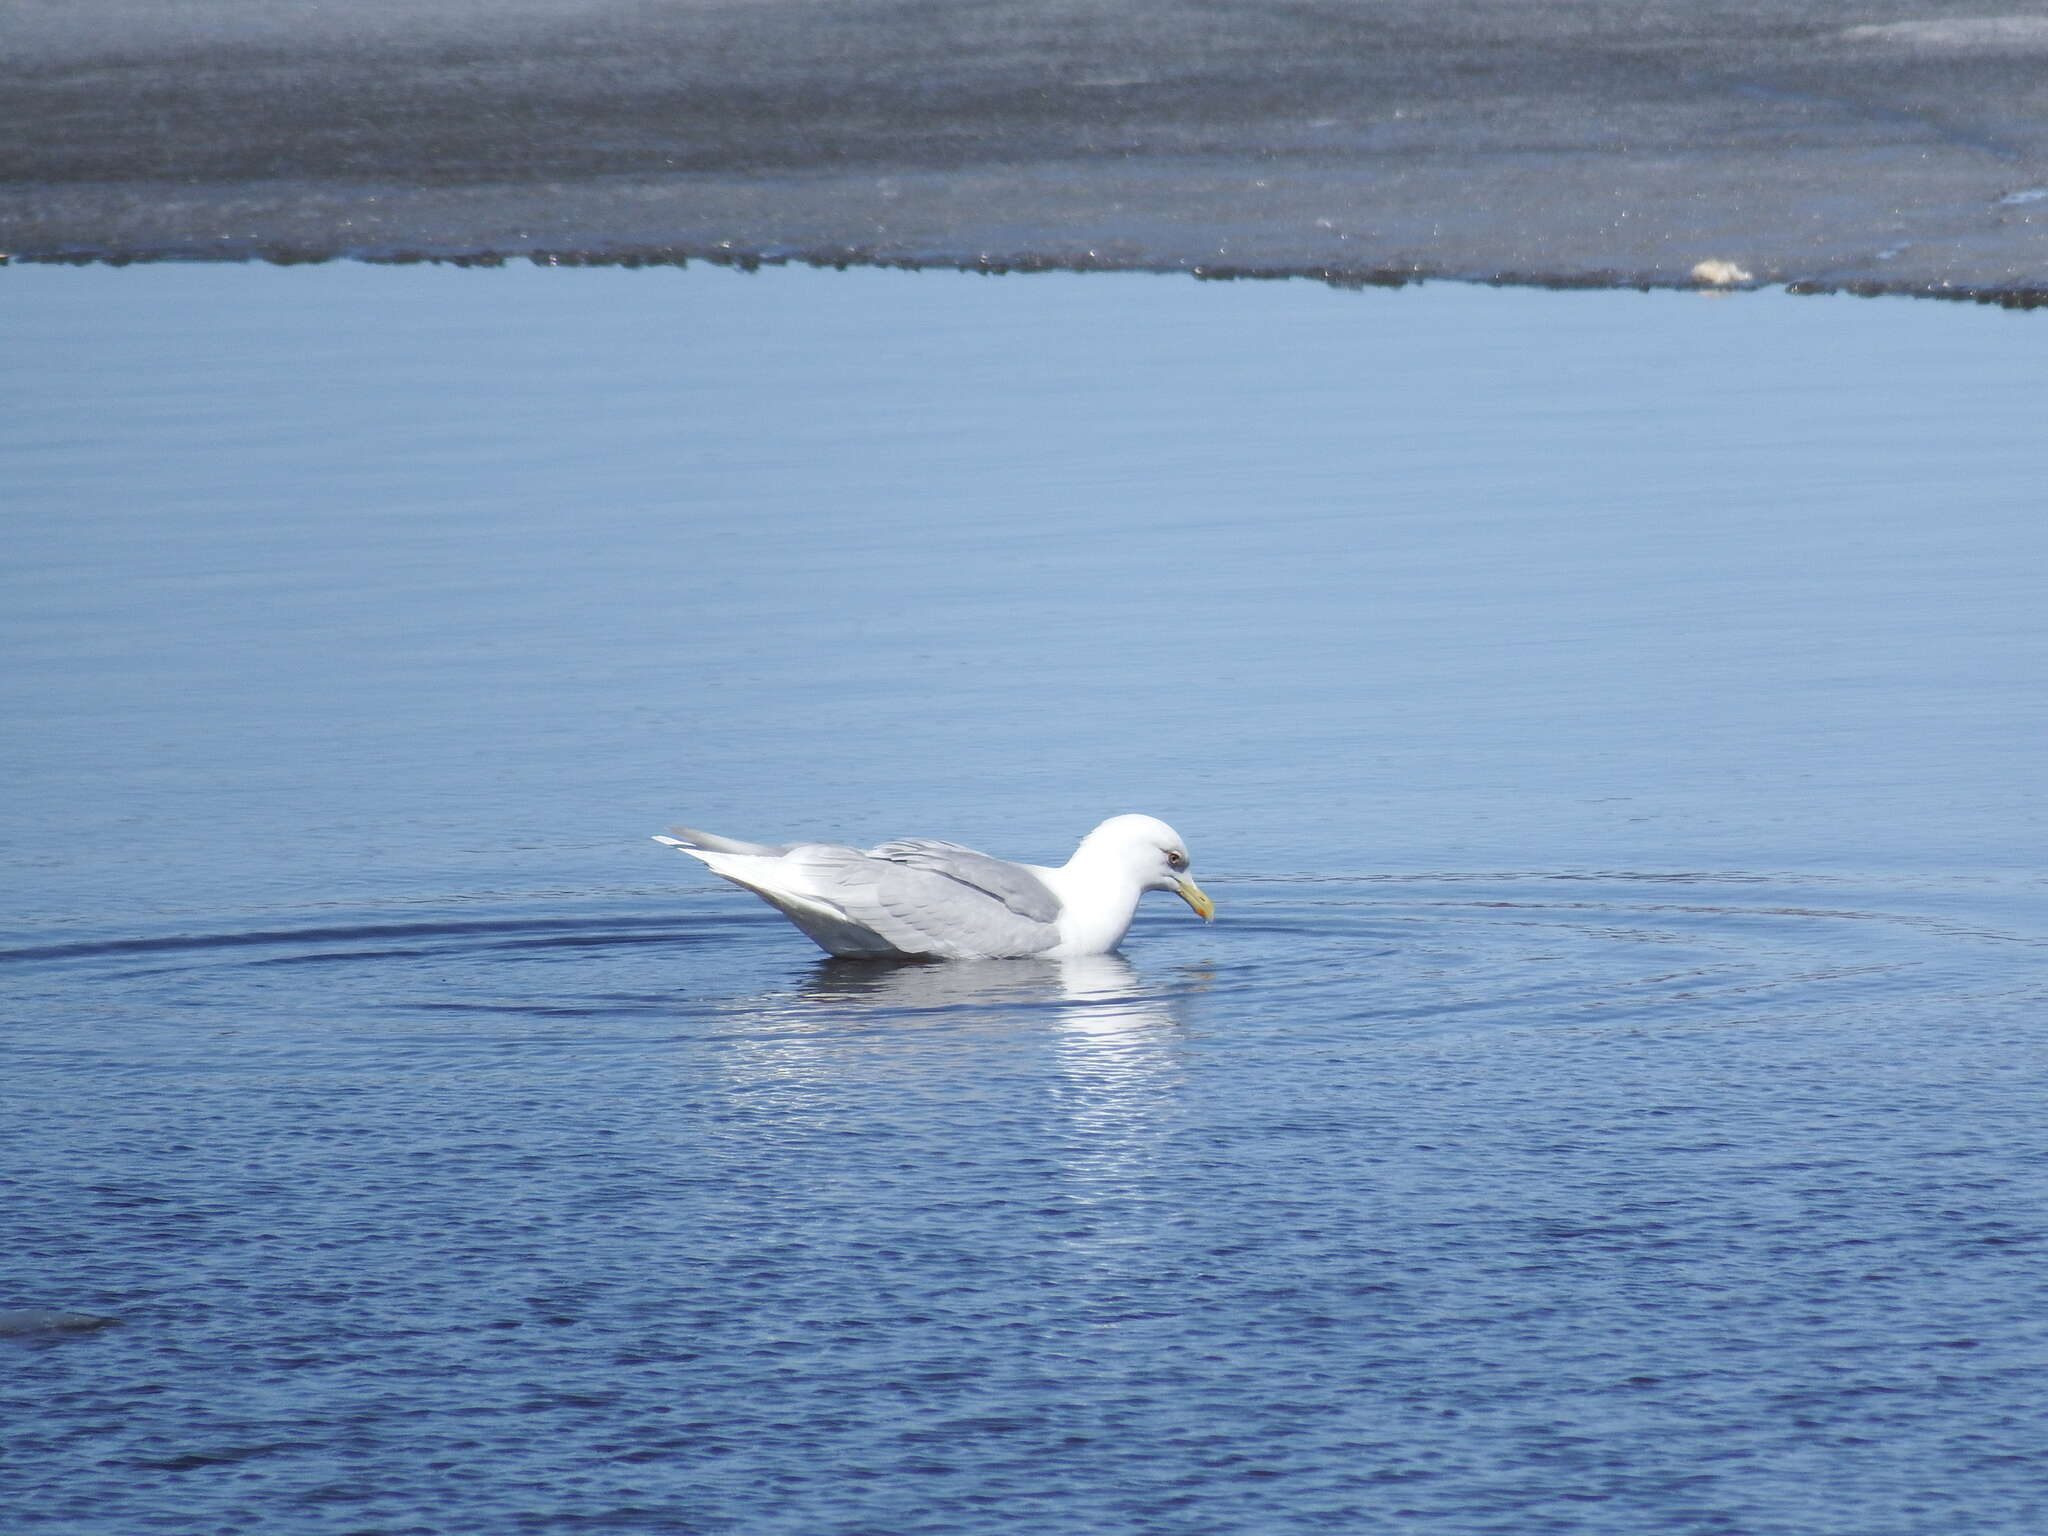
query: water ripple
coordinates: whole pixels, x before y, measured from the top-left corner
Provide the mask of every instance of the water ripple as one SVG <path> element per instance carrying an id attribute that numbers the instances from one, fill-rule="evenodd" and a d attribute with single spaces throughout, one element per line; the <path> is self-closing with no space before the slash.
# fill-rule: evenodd
<path id="1" fill-rule="evenodd" d="M 119 1317 L 123 1326 L 12 1340 L 19 1452 L 50 1472 L 35 1529 L 149 1529 L 161 1510 L 224 1529 L 260 1505 L 311 1536 L 375 1529 L 892 1531 L 1173 1530 L 1184 1507 L 1221 1528 L 1637 1532 L 1647 1508 L 1666 1532 L 1877 1530 L 1927 1476 L 1990 1531 L 2040 1477 L 2031 1323 L 2048 1305 L 2039 1263 L 2041 933 L 2009 890 L 1901 880 L 1455 872 L 1337 879 L 1220 879 L 1218 926 L 1148 911 L 1120 958 L 929 965 L 827 961 L 751 905 L 389 918 L 18 945 L 0 958 L 22 1022 L 11 1043 L 13 1241 L 0 1273 L 21 1315 Z M 1821 1446 L 1860 1476 L 1811 1501 L 1792 1469 Z"/>

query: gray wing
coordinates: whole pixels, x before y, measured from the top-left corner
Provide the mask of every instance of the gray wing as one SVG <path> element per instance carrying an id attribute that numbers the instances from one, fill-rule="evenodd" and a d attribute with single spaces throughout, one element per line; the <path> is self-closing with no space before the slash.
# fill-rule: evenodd
<path id="1" fill-rule="evenodd" d="M 1056 922 L 1061 905 L 1050 889 L 1029 869 L 950 842 L 930 839 L 902 839 L 888 842 L 868 851 L 870 856 L 913 869 L 929 870 L 994 898 L 1014 914 L 1042 923 Z"/>
<path id="2" fill-rule="evenodd" d="M 957 958 L 1018 957 L 1042 953 L 1058 944 L 1059 902 L 1050 889 L 1027 869 L 948 842 L 913 839 L 886 843 L 866 852 L 832 845 L 806 845 L 792 850 L 788 858 L 800 862 L 814 889 L 905 953 Z"/>

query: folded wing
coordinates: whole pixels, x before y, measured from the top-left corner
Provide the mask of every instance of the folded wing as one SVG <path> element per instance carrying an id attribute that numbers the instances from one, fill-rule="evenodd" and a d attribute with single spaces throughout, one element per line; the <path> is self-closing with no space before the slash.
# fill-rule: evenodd
<path id="1" fill-rule="evenodd" d="M 912 839 L 887 843 L 868 851 L 826 844 L 798 845 L 784 857 L 811 896 L 828 902 L 903 953 L 948 958 L 1028 956 L 1044 952 L 1059 943 L 1059 902 L 1050 889 L 1027 869 L 948 842 Z"/>

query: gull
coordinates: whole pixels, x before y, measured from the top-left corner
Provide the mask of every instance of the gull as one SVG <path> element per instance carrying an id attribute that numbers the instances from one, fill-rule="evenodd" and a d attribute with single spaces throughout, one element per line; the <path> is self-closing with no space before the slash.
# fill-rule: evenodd
<path id="1" fill-rule="evenodd" d="M 890 841 L 868 850 L 830 843 L 755 844 L 678 826 L 653 839 L 697 858 L 719 875 L 761 896 L 829 953 L 844 957 L 987 959 L 1039 956 L 1056 959 L 1110 953 L 1122 942 L 1144 892 L 1156 890 L 1177 893 L 1206 922 L 1214 917 L 1214 904 L 1187 873 L 1189 861 L 1183 838 L 1163 822 L 1145 815 L 1120 815 L 1103 822 L 1087 835 L 1065 865 L 1055 868 L 1008 862 L 951 842 L 918 838 Z"/>

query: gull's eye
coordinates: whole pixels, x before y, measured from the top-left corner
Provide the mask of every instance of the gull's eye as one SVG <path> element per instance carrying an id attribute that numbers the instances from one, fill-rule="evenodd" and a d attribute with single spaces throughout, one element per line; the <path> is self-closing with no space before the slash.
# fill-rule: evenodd
<path id="1" fill-rule="evenodd" d="M 1185 869 L 1188 863 L 1186 855 L 1177 851 L 1168 853 L 1167 860 L 1169 867 L 1177 871 Z"/>

